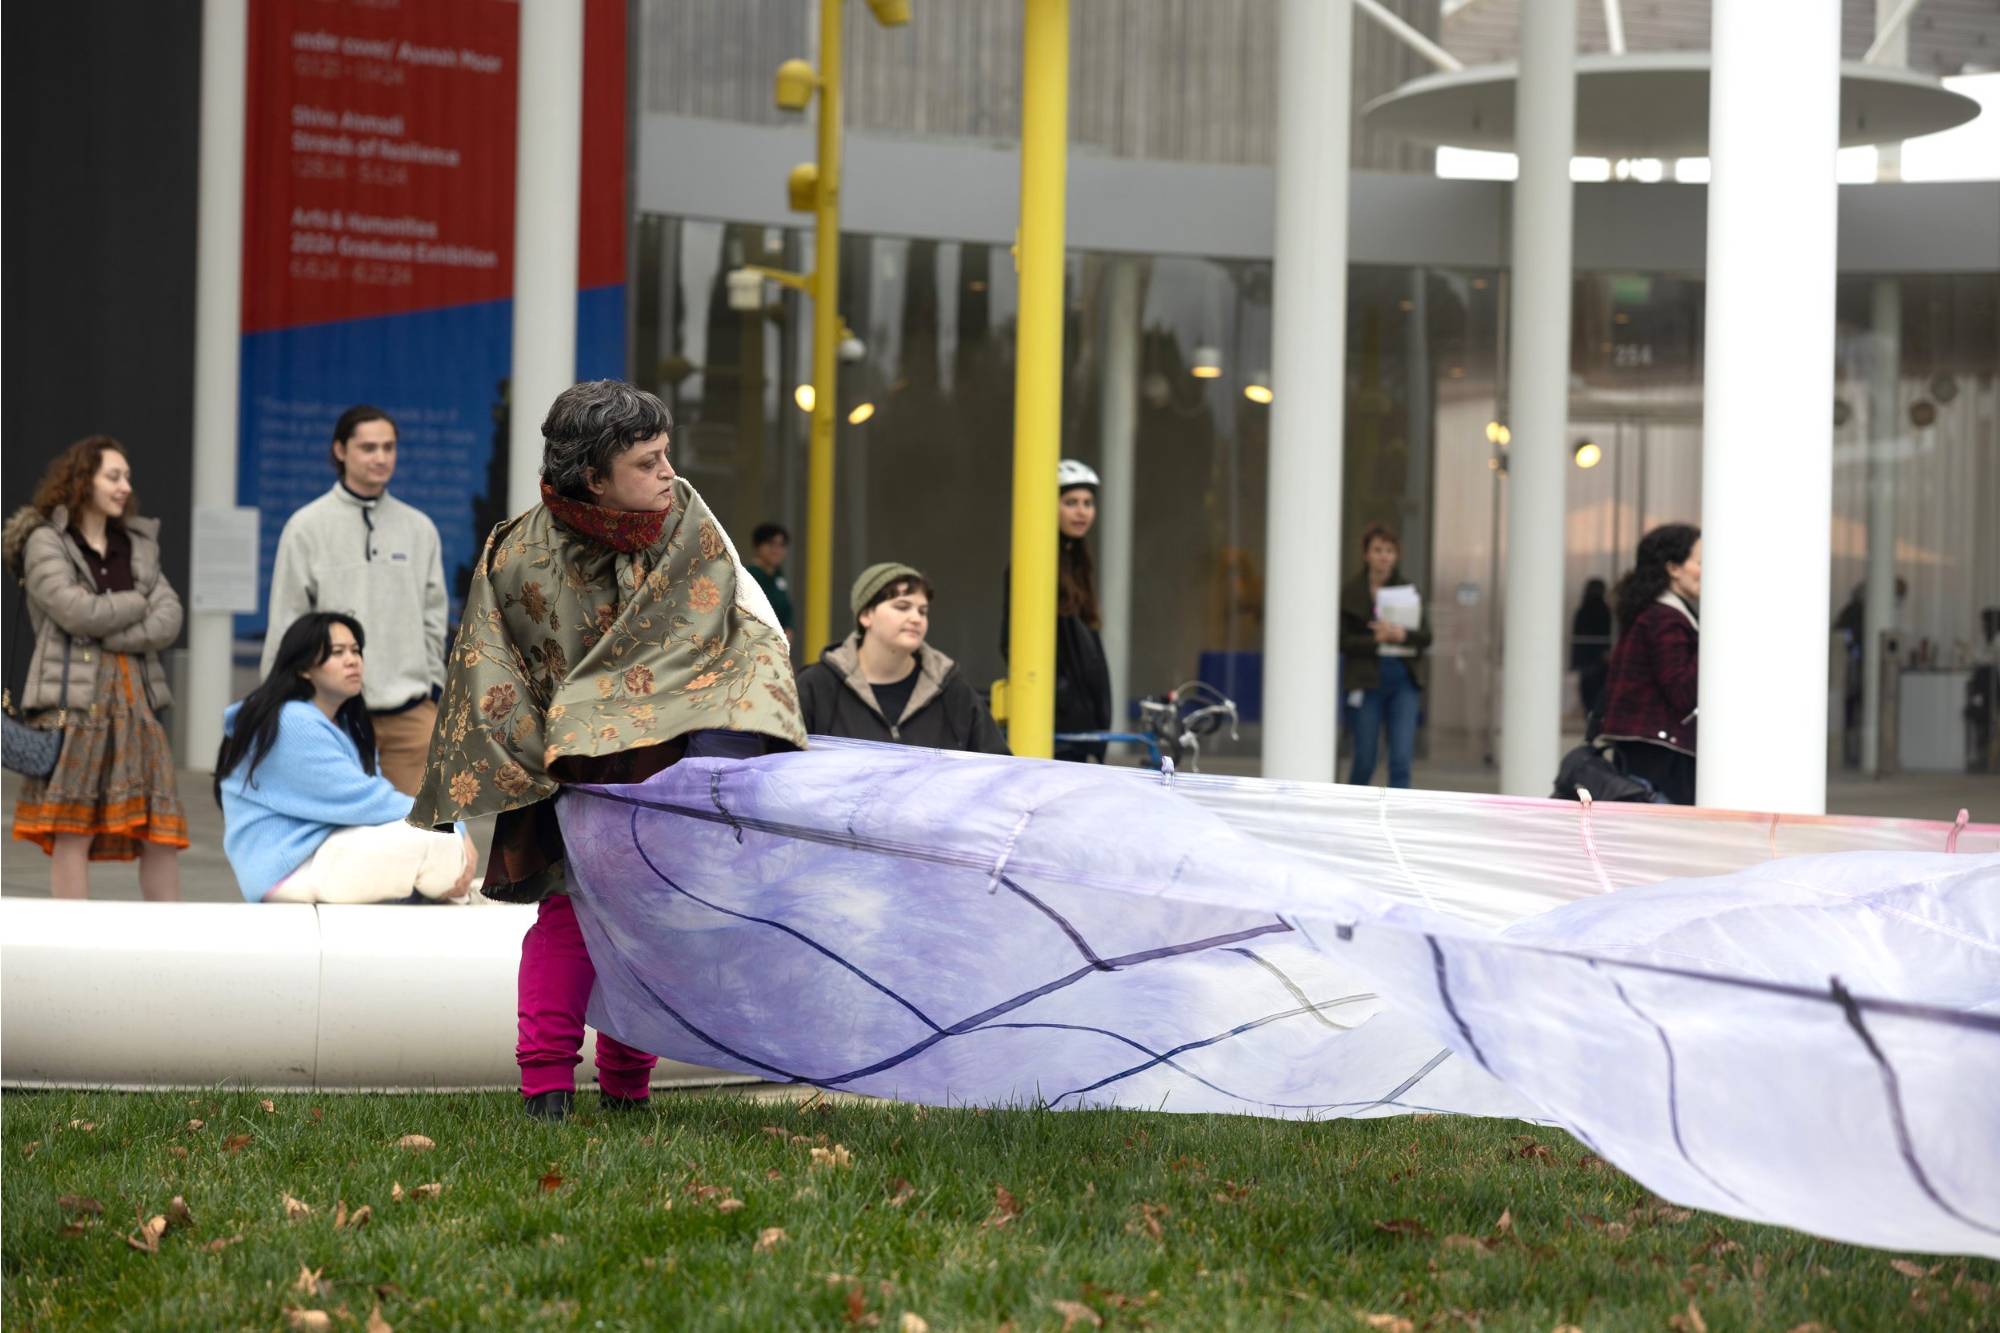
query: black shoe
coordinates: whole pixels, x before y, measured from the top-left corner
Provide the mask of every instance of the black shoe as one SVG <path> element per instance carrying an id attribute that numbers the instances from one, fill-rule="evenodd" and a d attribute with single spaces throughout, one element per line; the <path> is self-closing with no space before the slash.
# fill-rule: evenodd
<path id="1" fill-rule="evenodd" d="M 640 1113 L 650 1109 L 650 1096 L 628 1097 L 600 1092 L 599 1106 L 603 1112 L 622 1115 Z"/>
<path id="2" fill-rule="evenodd" d="M 572 1108 L 574 1095 L 571 1090 L 559 1089 L 524 1098 L 525 1113 L 531 1118 L 554 1122 L 560 1122 L 566 1120 Z"/>

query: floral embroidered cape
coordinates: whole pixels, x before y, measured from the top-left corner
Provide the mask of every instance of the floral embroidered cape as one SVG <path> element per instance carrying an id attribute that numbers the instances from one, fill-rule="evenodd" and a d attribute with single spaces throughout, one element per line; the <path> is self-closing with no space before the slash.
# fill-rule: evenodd
<path id="1" fill-rule="evenodd" d="M 806 746 L 786 639 L 760 587 L 745 572 L 727 536 L 694 489 L 681 479 L 658 537 L 649 544 L 593 540 L 557 518 L 550 505 L 577 507 L 557 497 L 495 527 L 475 568 L 451 656 L 423 784 L 408 821 L 427 828 L 485 814 L 502 814 L 485 888 L 489 896 L 528 901 L 558 890 L 560 852 L 550 805 L 541 807 L 533 831 L 504 814 L 547 802 L 564 780 L 634 781 L 679 756 L 690 733 L 711 729 L 760 734 L 780 749 Z M 540 837 L 547 855 L 509 861 L 502 846 Z"/>

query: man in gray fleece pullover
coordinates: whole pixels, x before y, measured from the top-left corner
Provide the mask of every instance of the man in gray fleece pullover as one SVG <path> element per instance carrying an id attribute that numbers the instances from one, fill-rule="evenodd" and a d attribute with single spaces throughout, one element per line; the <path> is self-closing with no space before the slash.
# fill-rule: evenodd
<path id="1" fill-rule="evenodd" d="M 426 514 L 386 494 L 395 466 L 397 435 L 394 421 L 381 409 L 363 405 L 349 408 L 336 423 L 331 452 L 339 480 L 329 493 L 295 511 L 282 530 L 273 570 L 261 674 L 268 675 L 282 634 L 299 616 L 312 611 L 338 611 L 354 616 L 364 628 L 368 666 L 364 694 L 377 737 L 380 771 L 397 789 L 414 796 L 420 786 L 436 714 L 435 696 L 442 687 L 449 613 L 439 534 Z"/>

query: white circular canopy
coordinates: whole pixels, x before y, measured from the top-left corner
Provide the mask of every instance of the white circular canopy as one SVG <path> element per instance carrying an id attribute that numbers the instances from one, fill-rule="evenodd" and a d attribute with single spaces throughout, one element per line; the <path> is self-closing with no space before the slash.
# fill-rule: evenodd
<path id="1" fill-rule="evenodd" d="M 1710 54 L 1704 51 L 1582 55 L 1576 59 L 1576 155 L 1614 158 L 1703 156 L 1708 152 Z M 1368 103 L 1363 112 L 1372 128 L 1424 143 L 1474 149 L 1512 151 L 1517 65 L 1511 62 L 1426 75 Z M 1981 108 L 1974 99 L 1950 90 L 1928 76 L 1903 69 L 1845 61 L 1841 67 L 1839 144 L 1848 147 L 1899 141 L 1955 127 L 1977 117 Z"/>

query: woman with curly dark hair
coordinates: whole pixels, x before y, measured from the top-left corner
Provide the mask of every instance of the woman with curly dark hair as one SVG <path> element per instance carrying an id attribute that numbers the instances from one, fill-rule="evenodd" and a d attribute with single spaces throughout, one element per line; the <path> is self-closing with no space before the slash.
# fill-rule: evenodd
<path id="1" fill-rule="evenodd" d="M 52 857 L 52 894 L 60 898 L 86 898 L 91 860 L 138 860 L 141 889 L 148 900 L 168 901 L 180 898 L 177 852 L 189 846 L 170 746 L 157 714 L 171 702 L 161 654 L 178 637 L 183 617 L 181 601 L 161 570 L 157 520 L 137 517 L 131 467 L 122 444 L 99 434 L 75 442 L 50 464 L 31 503 L 8 519 L 0 544 L 6 570 L 20 580 L 36 637 L 19 705 L 33 726 L 62 730 L 64 743 L 50 776 L 24 782 L 16 808 L 13 838 L 37 844 Z"/>
<path id="2" fill-rule="evenodd" d="M 1615 742 L 1629 773 L 1646 781 L 1673 804 L 1695 804 L 1696 732 L 1698 693 L 1698 603 L 1701 587 L 1701 529 L 1689 524 L 1667 524 L 1648 532 L 1639 543 L 1636 566 L 1619 582 L 1614 594 L 1620 636 L 1609 660 L 1601 738 Z"/>

